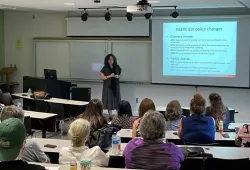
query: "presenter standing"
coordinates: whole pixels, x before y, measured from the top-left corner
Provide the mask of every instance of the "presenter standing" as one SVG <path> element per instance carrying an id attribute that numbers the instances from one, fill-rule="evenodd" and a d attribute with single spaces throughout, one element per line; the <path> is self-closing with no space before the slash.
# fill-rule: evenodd
<path id="1" fill-rule="evenodd" d="M 100 77 L 103 81 L 103 85 L 102 100 L 104 109 L 107 109 L 110 117 L 112 114 L 112 110 L 118 110 L 118 105 L 121 100 L 120 89 L 120 82 L 119 80 L 122 70 L 118 64 L 117 65 L 117 60 L 115 56 L 112 54 L 108 54 L 105 58 L 104 62 L 104 66 L 100 72 Z"/>

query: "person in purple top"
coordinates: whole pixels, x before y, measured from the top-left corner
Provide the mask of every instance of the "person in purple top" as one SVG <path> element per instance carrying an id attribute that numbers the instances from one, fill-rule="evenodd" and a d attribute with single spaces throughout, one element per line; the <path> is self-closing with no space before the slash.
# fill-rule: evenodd
<path id="1" fill-rule="evenodd" d="M 125 159 L 126 168 L 133 169 L 153 169 L 155 170 L 160 169 L 162 170 L 167 169 L 171 169 L 180 170 L 181 164 L 184 160 L 184 156 L 180 148 L 175 145 L 176 144 L 170 143 L 164 143 L 162 138 L 165 138 L 165 132 L 166 122 L 164 116 L 160 113 L 156 111 L 148 111 L 142 118 L 140 122 L 139 130 L 142 138 L 135 138 L 130 141 L 127 145 L 124 150 L 123 155 Z"/>

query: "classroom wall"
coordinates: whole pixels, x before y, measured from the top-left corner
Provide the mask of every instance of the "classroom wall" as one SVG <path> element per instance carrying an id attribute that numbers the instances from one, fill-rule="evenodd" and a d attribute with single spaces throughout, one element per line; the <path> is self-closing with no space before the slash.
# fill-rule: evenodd
<path id="1" fill-rule="evenodd" d="M 3 66 L 4 68 L 4 59 L 5 61 L 4 54 L 4 11 L 2 10 L 0 10 L 0 70 Z M 1 80 L 1 76 L 0 78 Z"/>
<path id="2" fill-rule="evenodd" d="M 33 47 L 32 40 L 33 37 L 66 37 L 66 22 L 64 14 L 23 12 L 13 11 L 4 11 L 4 26 L 5 30 L 4 34 L 5 46 L 5 65 L 13 64 L 17 64 L 18 70 L 12 77 L 12 80 L 20 82 L 20 84 L 17 91 L 22 92 L 22 76 L 27 75 L 34 75 Z M 146 97 L 153 99 L 156 105 L 165 106 L 171 99 L 177 99 L 181 102 L 182 106 L 188 106 L 192 94 L 196 92 L 201 92 L 207 99 L 210 92 L 218 92 L 223 96 L 225 104 L 233 108 L 237 109 L 240 113 L 236 115 L 236 121 L 241 122 L 250 122 L 249 104 L 250 102 L 250 90 L 246 89 L 214 88 L 207 87 L 197 88 L 190 86 L 180 86 L 158 85 L 148 85 L 126 84 L 121 84 L 121 89 L 122 99 L 130 101 L 134 111 L 136 111 L 140 103 L 136 103 L 136 98 L 138 98 L 139 102 Z M 73 82 L 78 84 L 81 87 L 92 87 L 92 98 L 101 98 L 102 94 L 102 83 L 93 83 Z M 21 49 L 16 48 L 16 40 L 21 40 Z"/>
<path id="3" fill-rule="evenodd" d="M 20 83 L 20 85 L 17 90 L 20 91 L 22 90 L 22 79 L 23 75 L 32 76 L 34 75 L 33 45 L 33 37 L 66 37 L 66 22 L 64 13 L 39 13 L 29 12 L 11 11 L 6 10 L 4 13 L 4 27 L 5 31 L 4 35 L 5 47 L 5 65 L 16 64 L 18 71 L 11 76 L 12 81 L 16 81 Z M 17 47 L 16 41 L 20 39 L 20 47 Z"/>

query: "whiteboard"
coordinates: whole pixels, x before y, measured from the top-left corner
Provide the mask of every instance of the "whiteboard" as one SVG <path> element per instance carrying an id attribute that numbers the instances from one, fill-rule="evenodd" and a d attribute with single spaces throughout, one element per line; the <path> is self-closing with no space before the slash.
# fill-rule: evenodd
<path id="1" fill-rule="evenodd" d="M 44 69 L 53 69 L 57 70 L 57 77 L 60 78 L 69 78 L 70 76 L 69 56 L 69 47 L 68 42 L 62 41 L 37 41 L 35 47 L 35 60 L 36 76 L 39 77 L 44 77 Z"/>
<path id="2" fill-rule="evenodd" d="M 35 40 L 35 60 L 36 76 L 43 77 L 43 71 L 45 68 L 57 70 L 58 78 L 76 79 L 83 80 L 100 80 L 100 71 L 104 65 L 104 60 L 105 56 L 109 53 L 113 53 L 117 57 L 118 63 L 122 69 L 121 81 L 146 82 L 151 82 L 151 58 L 152 52 L 151 41 L 135 41 L 131 40 L 127 41 L 112 40 L 108 41 L 102 40 L 55 40 L 57 41 L 49 40 Z"/>
<path id="3" fill-rule="evenodd" d="M 100 70 L 102 69 L 106 52 L 106 42 L 104 41 L 86 41 L 82 42 L 71 42 L 70 45 L 70 64 L 71 78 L 80 79 L 87 79 L 91 80 L 100 79 Z"/>
<path id="4" fill-rule="evenodd" d="M 126 81 L 145 82 L 151 82 L 151 53 L 152 55 L 151 48 L 151 42 L 112 42 L 112 53 L 117 57 L 118 63 L 122 69 L 121 81 Z"/>

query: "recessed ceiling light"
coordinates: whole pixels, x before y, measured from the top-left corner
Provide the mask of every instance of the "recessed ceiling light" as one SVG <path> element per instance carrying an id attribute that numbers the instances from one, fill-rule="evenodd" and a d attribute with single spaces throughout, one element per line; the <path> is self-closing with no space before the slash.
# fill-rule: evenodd
<path id="1" fill-rule="evenodd" d="M 161 1 L 159 0 L 151 0 L 149 1 L 147 2 L 152 4 L 153 3 L 159 3 Z"/>
<path id="2" fill-rule="evenodd" d="M 76 4 L 74 3 L 64 3 L 64 5 L 69 6 L 74 6 Z"/>

